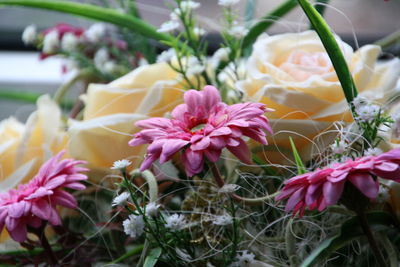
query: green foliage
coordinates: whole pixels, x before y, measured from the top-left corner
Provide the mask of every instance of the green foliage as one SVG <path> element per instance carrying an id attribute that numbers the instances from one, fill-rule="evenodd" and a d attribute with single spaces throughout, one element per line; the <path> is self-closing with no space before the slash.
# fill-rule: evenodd
<path id="1" fill-rule="evenodd" d="M 157 262 L 159 257 L 160 257 L 162 250 L 162 249 L 158 247 L 153 249 L 152 249 L 149 254 L 146 258 L 143 266 L 146 267 L 154 267 Z"/>
<path id="2" fill-rule="evenodd" d="M 289 138 L 293 154 L 296 164 L 298 170 L 298 174 L 300 175 L 306 173 L 307 171 L 303 162 L 302 161 L 300 156 L 297 150 L 293 140 L 290 136 Z"/>
<path id="3" fill-rule="evenodd" d="M 65 1 L 41 0 L 0 0 L 0 6 L 22 6 L 49 10 L 72 14 L 90 19 L 106 22 L 113 24 L 120 27 L 127 28 L 143 36 L 160 41 L 170 41 L 175 39 L 173 36 L 157 32 L 153 26 L 138 18 L 118 12 L 119 11 L 109 8 L 105 8 L 94 5 Z"/>
<path id="4" fill-rule="evenodd" d="M 309 19 L 314 29 L 315 29 L 319 36 L 331 60 L 344 92 L 346 99 L 350 106 L 353 111 L 354 107 L 352 103 L 353 99 L 357 96 L 358 93 L 351 74 L 347 65 L 346 61 L 340 48 L 332 32 L 327 24 L 321 15 L 313 6 L 308 0 L 297 0 L 300 5 Z"/>
<path id="5" fill-rule="evenodd" d="M 301 267 L 318 266 L 317 264 L 325 260 L 334 252 L 348 244 L 355 239 L 363 236 L 364 234 L 359 221 L 358 217 L 353 217 L 344 223 L 340 229 L 340 233 L 333 237 L 326 240 L 322 243 L 305 259 L 301 265 Z M 370 226 L 374 232 L 382 231 L 393 228 L 393 225 L 397 225 L 394 219 L 390 214 L 380 211 L 375 211 L 366 214 L 367 219 Z"/>

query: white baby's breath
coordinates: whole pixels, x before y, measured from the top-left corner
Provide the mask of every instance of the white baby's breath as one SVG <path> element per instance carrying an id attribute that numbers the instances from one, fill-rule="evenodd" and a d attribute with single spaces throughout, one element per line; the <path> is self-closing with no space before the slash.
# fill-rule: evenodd
<path id="1" fill-rule="evenodd" d="M 104 65 L 110 58 L 108 50 L 105 48 L 101 48 L 95 53 L 94 60 L 94 64 L 96 67 L 97 68 L 101 70 L 102 68 L 103 70 Z"/>
<path id="2" fill-rule="evenodd" d="M 180 8 L 184 11 L 186 12 L 192 10 L 199 8 L 202 5 L 198 2 L 193 1 L 187 0 L 189 1 L 182 1 L 180 4 Z"/>
<path id="3" fill-rule="evenodd" d="M 147 204 L 145 209 L 146 215 L 150 217 L 154 217 L 157 216 L 160 205 L 159 205 L 154 202 L 151 202 Z"/>
<path id="4" fill-rule="evenodd" d="M 218 4 L 221 6 L 227 7 L 231 7 L 239 3 L 241 1 L 239 0 L 218 0 Z"/>
<path id="5" fill-rule="evenodd" d="M 233 217 L 228 214 L 222 214 L 224 215 L 215 216 L 214 221 L 213 219 L 213 224 L 222 226 L 229 225 L 233 223 Z"/>
<path id="6" fill-rule="evenodd" d="M 377 156 L 383 153 L 383 151 L 381 149 L 377 148 L 370 148 L 366 150 L 364 154 L 366 156 Z"/>
<path id="7" fill-rule="evenodd" d="M 124 205 L 127 201 L 129 199 L 130 195 L 128 192 L 124 192 L 114 198 L 113 203 L 112 201 L 112 206 L 120 206 Z"/>
<path id="8" fill-rule="evenodd" d="M 250 266 L 250 264 L 254 262 L 255 258 L 255 255 L 252 253 L 246 250 L 244 251 L 243 251 L 236 256 L 236 258 L 240 267 L 246 267 Z"/>
<path id="9" fill-rule="evenodd" d="M 157 58 L 157 63 L 164 62 L 168 62 L 172 60 L 176 55 L 175 49 L 171 48 L 167 50 L 162 52 Z"/>
<path id="10" fill-rule="evenodd" d="M 186 221 L 184 215 L 180 214 L 181 215 L 176 214 L 172 214 L 172 215 L 166 218 L 166 224 L 165 226 L 173 231 L 178 231 L 182 229 L 186 226 Z"/>
<path id="11" fill-rule="evenodd" d="M 338 154 L 338 155 L 342 154 L 346 151 L 348 146 L 344 140 L 339 140 L 341 141 L 336 141 L 330 146 L 332 150 L 333 154 Z"/>
<path id="12" fill-rule="evenodd" d="M 364 105 L 357 108 L 356 107 L 357 119 L 364 122 L 372 122 L 378 115 L 380 111 L 380 107 L 376 105 Z"/>
<path id="13" fill-rule="evenodd" d="M 76 36 L 72 33 L 65 33 L 61 41 L 61 48 L 66 51 L 70 52 L 75 51 L 79 43 L 79 40 L 77 36 Z"/>
<path id="14" fill-rule="evenodd" d="M 89 41 L 95 43 L 101 41 L 101 39 L 105 36 L 106 32 L 106 27 L 104 24 L 100 23 L 97 23 L 92 25 L 85 31 L 84 35 Z"/>
<path id="15" fill-rule="evenodd" d="M 137 238 L 141 236 L 143 234 L 145 225 L 144 223 L 143 216 L 141 215 L 129 215 L 128 219 L 127 219 L 124 221 L 123 222 L 124 232 L 128 235 L 133 238 Z"/>
<path id="16" fill-rule="evenodd" d="M 59 48 L 60 44 L 59 39 L 59 33 L 55 30 L 53 30 L 46 34 L 43 41 L 43 52 L 47 54 L 52 54 L 57 52 Z"/>
<path id="17" fill-rule="evenodd" d="M 28 25 L 24 30 L 22 36 L 22 40 L 26 45 L 31 44 L 33 44 L 35 42 L 37 33 L 37 29 L 35 25 Z"/>
<path id="18" fill-rule="evenodd" d="M 179 8 L 175 8 L 170 14 L 170 19 L 173 21 L 179 20 L 182 13 L 182 12 Z"/>
<path id="19" fill-rule="evenodd" d="M 177 29 L 178 29 L 180 25 L 178 21 L 174 20 L 170 20 L 170 21 L 165 22 L 161 25 L 159 29 L 157 29 L 157 32 L 166 33 L 172 32 Z"/>
<path id="20" fill-rule="evenodd" d="M 240 39 L 244 37 L 248 32 L 248 29 L 245 27 L 241 25 L 238 25 L 234 26 L 228 30 L 228 34 L 236 38 L 236 39 Z"/>
<path id="21" fill-rule="evenodd" d="M 195 36 L 200 37 L 204 35 L 205 35 L 206 31 L 202 28 L 198 27 L 195 27 L 193 30 L 193 31 L 195 35 Z"/>
<path id="22" fill-rule="evenodd" d="M 112 167 L 110 168 L 113 169 L 123 169 L 129 166 L 132 162 L 128 160 L 124 159 L 120 160 L 118 160 L 114 162 Z"/>
<path id="23" fill-rule="evenodd" d="M 236 191 L 240 188 L 240 186 L 236 184 L 225 184 L 225 185 L 221 187 L 218 191 L 218 193 L 232 193 Z"/>
<path id="24" fill-rule="evenodd" d="M 186 74 L 189 76 L 194 75 L 198 75 L 205 71 L 206 67 L 201 63 L 200 63 L 198 59 L 194 57 L 190 57 L 187 63 L 188 68 L 186 70 Z"/>

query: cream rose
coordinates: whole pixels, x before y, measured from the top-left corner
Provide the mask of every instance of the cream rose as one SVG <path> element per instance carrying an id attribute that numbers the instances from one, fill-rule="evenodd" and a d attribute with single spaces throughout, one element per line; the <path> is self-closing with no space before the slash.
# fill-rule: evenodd
<path id="1" fill-rule="evenodd" d="M 254 45 L 252 54 L 247 63 L 248 72 L 246 80 L 240 81 L 236 84 L 246 95 L 248 100 L 261 102 L 276 110 L 270 116 L 276 134 L 270 142 L 268 149 L 273 150 L 270 154 L 275 154 L 272 158 L 278 155 L 284 158 L 290 154 L 290 147 L 287 141 L 289 136 L 293 137 L 304 158 L 309 158 L 312 148 L 316 153 L 320 152 L 313 144 L 312 139 L 324 130 L 332 129 L 332 122 L 340 120 L 350 122 L 351 116 L 342 89 L 330 60 L 317 34 L 313 30 L 300 33 L 293 33 L 270 36 L 261 36 Z M 382 63 L 376 61 L 380 51 L 380 47 L 373 45 L 367 45 L 354 52 L 350 46 L 342 41 L 339 37 L 335 37 L 342 50 L 360 94 L 375 102 L 384 103 L 392 92 L 400 73 L 400 61 L 396 59 Z M 334 134 L 324 134 L 314 141 L 325 147 L 331 140 Z"/>
<path id="2" fill-rule="evenodd" d="M 120 78 L 106 85 L 98 84 L 91 84 L 83 98 L 86 105 L 82 121 L 71 121 L 68 132 L 70 137 L 69 148 L 70 154 L 76 158 L 87 160 L 93 169 L 106 171 L 112 166 L 114 161 L 122 159 L 131 159 L 136 166 L 142 161 L 145 151 L 145 147 L 129 147 L 128 142 L 134 133 L 139 130 L 133 125 L 136 121 L 155 116 L 162 116 L 180 103 L 184 91 L 182 85 L 179 81 L 179 75 L 169 67 L 166 62 L 143 66 Z"/>
<path id="3" fill-rule="evenodd" d="M 17 186 L 22 183 L 25 183 L 34 177 L 41 165 L 49 158 L 65 148 L 67 142 L 67 138 L 61 119 L 61 112 L 56 103 L 52 101 L 48 95 L 44 95 L 37 100 L 37 110 L 29 116 L 25 125 L 13 118 L 9 118 L 0 123 L 0 192 L 5 192 Z M 0 243 L 7 239 L 7 235 L 4 230 L 0 237 Z"/>

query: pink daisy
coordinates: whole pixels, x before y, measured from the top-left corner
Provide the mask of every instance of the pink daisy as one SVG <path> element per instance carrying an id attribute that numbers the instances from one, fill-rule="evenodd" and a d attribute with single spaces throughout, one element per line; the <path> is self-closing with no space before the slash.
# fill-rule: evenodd
<path id="1" fill-rule="evenodd" d="M 295 215 L 298 211 L 301 217 L 303 215 L 306 207 L 312 210 L 317 208 L 320 212 L 328 206 L 336 204 L 341 197 L 346 182 L 349 181 L 367 197 L 373 200 L 378 196 L 379 190 L 379 183 L 376 179 L 377 176 L 385 179 L 389 179 L 400 183 L 400 149 L 394 149 L 378 156 L 370 156 L 354 159 L 349 159 L 343 163 L 336 163 L 329 167 L 294 177 L 286 181 L 281 193 L 277 196 L 276 200 L 288 199 L 285 210 L 287 212 L 292 211 Z"/>
<path id="2" fill-rule="evenodd" d="M 174 154 L 183 149 L 182 161 L 189 177 L 202 171 L 205 157 L 212 162 L 216 162 L 220 157 L 222 149 L 226 148 L 244 163 L 251 163 L 251 153 L 241 136 L 247 136 L 263 144 L 267 144 L 265 130 L 272 134 L 272 130 L 264 113 L 272 111 L 260 103 L 242 103 L 229 106 L 221 101 L 220 93 L 214 86 L 206 86 L 203 91 L 189 90 L 184 95 L 185 104 L 178 105 L 172 112 L 172 119 L 162 118 L 152 118 L 137 122 L 135 125 L 143 129 L 129 142 L 130 147 L 145 144 L 150 144 L 147 150 L 147 155 L 141 166 L 142 171 L 149 168 L 154 161 L 159 159 L 161 164 L 171 159 Z"/>
<path id="3" fill-rule="evenodd" d="M 82 190 L 86 187 L 80 182 L 87 179 L 86 175 L 79 173 L 89 170 L 75 165 L 84 164 L 87 162 L 70 159 L 60 160 L 65 151 L 62 151 L 42 165 L 38 173 L 29 183 L 21 185 L 16 189 L 11 189 L 6 193 L 0 194 L 0 233 L 5 226 L 13 239 L 18 242 L 22 242 L 26 240 L 27 234 L 27 225 L 36 228 L 42 225 L 42 221 L 47 221 L 53 225 L 59 225 L 61 220 L 56 208 L 59 205 L 70 208 L 77 208 L 77 203 L 73 195 L 62 189 L 68 188 L 78 190 Z"/>

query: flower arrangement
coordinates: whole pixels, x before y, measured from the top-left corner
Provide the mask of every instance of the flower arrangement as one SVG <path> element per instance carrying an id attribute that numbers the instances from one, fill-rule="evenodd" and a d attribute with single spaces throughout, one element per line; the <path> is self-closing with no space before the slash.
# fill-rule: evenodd
<path id="1" fill-rule="evenodd" d="M 0 0 L 0 5 L 22 6 L 59 11 L 101 21 L 86 29 L 64 24 L 40 31 L 31 25 L 23 33 L 23 41 L 41 50 L 41 59 L 56 56 L 66 58 L 65 70 L 77 72 L 72 81 L 58 89 L 52 97 L 44 95 L 37 100 L 37 109 L 24 124 L 12 118 L 0 122 L 0 262 L 11 265 L 74 266 L 80 264 L 91 266 L 265 266 L 398 266 L 400 241 L 400 126 L 397 84 L 400 77 L 400 61 L 397 57 L 384 61 L 378 59 L 383 48 L 373 44 L 364 46 L 355 51 L 330 30 L 322 15 L 327 1 L 289 0 L 255 23 L 241 23 L 236 8 L 241 0 L 218 0 L 223 16 L 221 42 L 215 51 L 209 52 L 206 32 L 196 15 L 201 3 L 189 0 L 175 0 L 168 4 L 171 18 L 156 29 L 142 19 L 135 1 L 122 1 L 112 8 L 67 1 L 33 0 Z M 312 29 L 302 32 L 269 35 L 263 34 L 273 23 L 299 5 L 308 18 Z M 77 79 L 86 81 L 82 93 L 63 113 L 60 108 L 68 99 L 68 92 Z"/>

